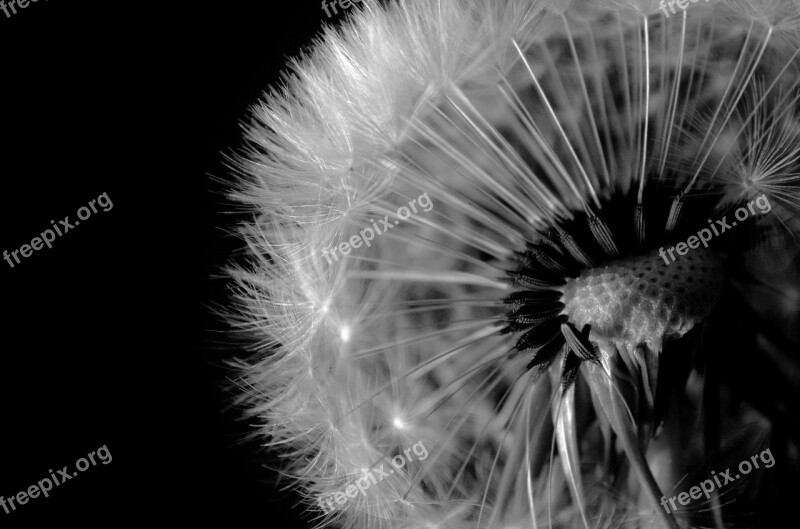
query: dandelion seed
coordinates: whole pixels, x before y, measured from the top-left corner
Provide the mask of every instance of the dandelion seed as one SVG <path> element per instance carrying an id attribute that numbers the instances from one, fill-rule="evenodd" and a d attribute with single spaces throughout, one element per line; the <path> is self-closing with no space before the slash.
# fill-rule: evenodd
<path id="1" fill-rule="evenodd" d="M 657 2 L 579 2 L 511 0 L 400 0 L 381 6 L 369 2 L 338 30 L 328 29 L 310 56 L 297 62 L 285 89 L 271 93 L 256 112 L 239 165 L 243 181 L 233 196 L 253 206 L 259 221 L 242 229 L 253 255 L 253 263 L 231 270 L 238 285 L 234 322 L 258 335 L 255 357 L 238 365 L 248 380 L 243 402 L 263 426 L 264 440 L 287 455 L 285 470 L 315 510 L 315 498 L 337 492 L 342 484 L 421 441 L 430 454 L 319 519 L 345 528 L 654 527 L 724 527 L 734 508 L 717 493 L 700 508 L 665 512 L 660 499 L 690 473 L 704 475 L 744 456 L 735 449 L 767 439 L 770 428 L 800 414 L 789 374 L 800 362 L 789 353 L 793 344 L 752 301 L 757 278 L 773 284 L 785 322 L 797 317 L 798 275 L 787 274 L 772 252 L 797 251 L 800 167 L 797 144 L 800 119 L 800 10 L 789 0 L 697 2 L 677 16 L 665 17 Z M 669 265 L 658 255 L 759 194 L 767 195 L 779 214 L 758 216 Z M 380 219 L 425 193 L 434 207 L 394 228 Z M 382 229 L 369 246 L 327 261 L 320 251 L 350 240 L 366 229 Z M 757 379 L 774 388 L 775 403 L 741 380 Z M 774 431 L 768 438 L 774 451 L 794 445 L 791 437 Z"/>

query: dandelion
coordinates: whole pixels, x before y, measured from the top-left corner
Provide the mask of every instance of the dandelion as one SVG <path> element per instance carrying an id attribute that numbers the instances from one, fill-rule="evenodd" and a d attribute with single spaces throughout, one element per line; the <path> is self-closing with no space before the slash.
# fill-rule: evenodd
<path id="1" fill-rule="evenodd" d="M 791 0 L 699 2 L 667 18 L 655 2 L 593 2 L 498 0 L 402 0 L 382 6 L 366 2 L 337 29 L 328 28 L 310 53 L 293 64 L 293 73 L 254 110 L 245 151 L 235 166 L 242 179 L 232 195 L 254 209 L 256 219 L 241 228 L 252 259 L 230 271 L 237 284 L 233 322 L 255 336 L 252 355 L 239 363 L 243 403 L 267 443 L 285 456 L 285 468 L 319 524 L 353 528 L 489 528 L 724 527 L 761 502 L 754 480 L 738 480 L 735 499 L 728 490 L 677 512 L 661 508 L 662 497 L 769 444 L 779 466 L 797 438 L 797 336 L 788 329 L 797 320 L 800 277 L 789 265 L 797 263 L 800 196 L 800 10 Z M 330 513 L 319 510 L 315 499 L 342 490 L 374 466 L 422 441 L 430 452 Z M 772 207 L 668 266 L 658 253 L 757 198 Z M 434 206 L 333 262 L 322 255 L 425 192 Z"/>

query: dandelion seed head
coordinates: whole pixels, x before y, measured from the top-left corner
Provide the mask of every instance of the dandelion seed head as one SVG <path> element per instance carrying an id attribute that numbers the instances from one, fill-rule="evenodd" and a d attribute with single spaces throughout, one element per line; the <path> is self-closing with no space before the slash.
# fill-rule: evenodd
<path id="1" fill-rule="evenodd" d="M 721 264 L 713 251 L 699 249 L 677 263 L 666 263 L 655 250 L 643 256 L 610 263 L 602 267 L 589 270 L 565 285 L 563 292 L 564 311 L 579 329 L 587 325 L 592 328 L 592 341 L 610 340 L 631 346 L 646 343 L 658 351 L 664 338 L 681 337 L 707 317 L 720 295 L 724 274 Z"/>
<path id="2" fill-rule="evenodd" d="M 707 416 L 699 413 L 705 380 L 693 360 L 735 356 L 714 348 L 729 331 L 724 324 L 732 309 L 744 308 L 742 274 L 752 270 L 751 255 L 770 260 L 772 248 L 784 244 L 771 225 L 797 238 L 800 228 L 789 219 L 800 203 L 796 140 L 800 75 L 792 1 L 695 3 L 679 16 L 665 17 L 656 2 L 532 2 L 525 0 L 405 0 L 383 4 L 367 3 L 338 29 L 327 28 L 310 53 L 294 62 L 284 88 L 272 91 L 254 111 L 244 154 L 237 164 L 242 182 L 232 196 L 252 207 L 256 218 L 242 229 L 252 261 L 231 271 L 237 285 L 233 323 L 256 336 L 253 359 L 242 363 L 244 399 L 266 442 L 285 455 L 285 470 L 313 511 L 317 496 L 335 493 L 376 465 L 421 442 L 430 453 L 319 519 L 345 528 L 676 527 L 697 522 L 665 514 L 657 498 L 707 457 L 690 430 Z M 670 265 L 657 252 L 711 226 L 708 222 L 763 193 L 781 213 L 754 218 Z M 333 258 L 325 253 L 389 218 L 425 192 L 433 205 Z M 667 403 L 679 406 L 685 423 L 666 415 Z M 730 418 L 734 431 L 744 415 Z"/>

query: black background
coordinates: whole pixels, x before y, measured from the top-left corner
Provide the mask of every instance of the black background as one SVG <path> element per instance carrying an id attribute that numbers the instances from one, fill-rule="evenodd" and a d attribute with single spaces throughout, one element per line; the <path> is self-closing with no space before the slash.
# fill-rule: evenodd
<path id="1" fill-rule="evenodd" d="M 241 144 L 241 122 L 266 88 L 277 81 L 287 59 L 312 41 L 326 18 L 318 2 L 254 2 L 245 4 L 226 2 L 75 2 L 39 0 L 9 19 L 0 11 L 0 250 L 14 251 L 66 216 L 75 221 L 77 209 L 106 192 L 114 205 L 110 212 L 99 212 L 13 268 L 0 260 L 2 330 L 0 380 L 0 495 L 9 498 L 66 465 L 72 470 L 77 459 L 106 444 L 114 460 L 91 468 L 7 515 L 0 508 L 0 527 L 27 526 L 55 521 L 108 526 L 131 520 L 181 523 L 254 521 L 263 527 L 307 527 L 295 496 L 283 489 L 258 443 L 243 440 L 255 426 L 235 409 L 224 410 L 231 397 L 220 388 L 228 373 L 220 366 L 235 353 L 223 323 L 210 312 L 209 305 L 226 302 L 226 281 L 214 278 L 240 243 L 226 232 L 240 219 L 214 178 L 232 179 L 223 159 Z"/>

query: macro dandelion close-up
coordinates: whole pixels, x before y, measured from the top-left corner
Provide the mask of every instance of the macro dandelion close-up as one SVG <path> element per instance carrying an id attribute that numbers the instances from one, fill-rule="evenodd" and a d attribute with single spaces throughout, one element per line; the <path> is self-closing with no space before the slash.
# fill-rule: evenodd
<path id="1" fill-rule="evenodd" d="M 0 226 L 0 331 L 0 527 L 254 527 L 272 529 L 788 529 L 797 527 L 800 486 L 800 0 L 347 0 L 129 3 L 0 0 Z"/>
<path id="2" fill-rule="evenodd" d="M 227 266 L 231 295 L 223 316 L 244 345 L 229 368 L 234 403 L 259 443 L 278 459 L 280 473 L 297 497 L 309 527 L 378 528 L 697 528 L 788 527 L 800 473 L 800 4 L 790 0 L 649 1 L 619 0 L 366 0 L 346 6 L 287 66 L 283 76 L 244 117 L 241 144 L 229 160 L 229 195 L 247 218 L 236 227 L 243 250 Z"/>

